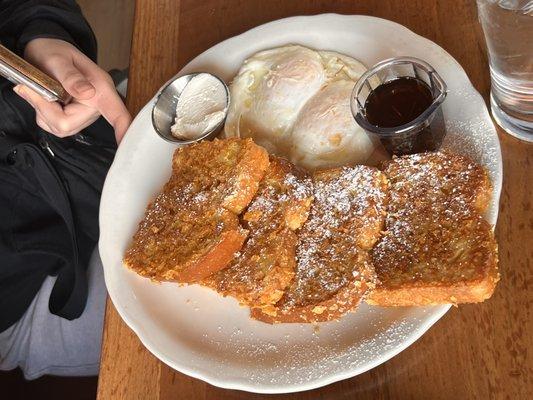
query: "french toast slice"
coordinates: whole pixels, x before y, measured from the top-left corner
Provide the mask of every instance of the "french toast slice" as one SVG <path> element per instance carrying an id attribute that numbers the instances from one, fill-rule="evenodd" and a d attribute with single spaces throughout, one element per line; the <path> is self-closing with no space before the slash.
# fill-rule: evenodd
<path id="1" fill-rule="evenodd" d="M 491 185 L 487 173 L 481 166 L 462 156 L 441 152 L 436 152 L 399 157 L 389 162 L 384 169 L 390 183 L 390 196 L 384 234 L 372 251 L 373 264 L 378 278 L 378 284 L 365 300 L 370 304 L 384 306 L 404 306 L 479 302 L 491 297 L 499 277 L 497 267 L 497 246 L 490 224 L 484 220 L 481 214 L 487 209 L 491 193 Z"/>
<path id="2" fill-rule="evenodd" d="M 295 232 L 307 219 L 312 200 L 312 182 L 308 175 L 284 159 L 271 156 L 269 168 L 259 186 L 259 190 L 247 209 L 243 217 L 243 224 L 250 233 L 242 249 L 228 267 L 207 278 L 203 284 L 216 290 L 225 296 L 233 296 L 242 304 L 255 308 L 268 309 L 279 300 L 293 279 L 295 266 L 295 251 L 297 240 Z"/>
<path id="3" fill-rule="evenodd" d="M 253 318 L 270 323 L 295 322 L 318 322 L 336 319 L 355 308 L 369 289 L 374 286 L 374 274 L 369 255 L 369 251 L 377 240 L 385 219 L 385 207 L 387 196 L 387 180 L 384 174 L 374 168 L 363 166 L 356 166 L 326 170 L 314 173 L 314 199 L 309 217 L 298 234 L 298 242 L 296 252 L 296 270 L 294 280 L 278 303 L 272 309 L 252 309 L 251 314 Z"/>
<path id="4" fill-rule="evenodd" d="M 172 175 L 162 191 L 148 207 L 124 259 L 126 266 L 139 274 L 157 281 L 197 282 L 227 266 L 242 246 L 248 232 L 240 226 L 238 216 L 251 200 L 269 164 L 268 156 L 265 150 L 255 144 L 249 139 L 229 139 L 203 142 L 176 150 L 173 159 Z"/>
<path id="5" fill-rule="evenodd" d="M 173 155 L 173 178 L 174 186 L 193 196 L 202 193 L 209 201 L 222 207 L 236 214 L 240 214 L 248 205 L 254 196 L 269 164 L 268 154 L 265 149 L 257 145 L 250 139 L 231 138 L 227 139 L 200 142 L 196 144 L 178 149 Z"/>

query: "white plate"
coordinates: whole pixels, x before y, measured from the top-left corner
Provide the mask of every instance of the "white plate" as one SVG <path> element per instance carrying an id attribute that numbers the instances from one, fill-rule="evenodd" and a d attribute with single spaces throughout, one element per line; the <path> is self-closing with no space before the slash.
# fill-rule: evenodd
<path id="1" fill-rule="evenodd" d="M 264 393 L 281 393 L 308 390 L 360 374 L 386 361 L 413 343 L 448 310 L 450 306 L 407 308 L 381 308 L 364 305 L 338 322 L 323 323 L 317 328 L 312 325 L 296 324 L 268 325 L 250 319 L 247 309 L 238 306 L 237 302 L 198 286 L 179 287 L 173 283 L 154 284 L 123 267 L 121 260 L 148 202 L 158 191 L 170 175 L 171 155 L 175 147 L 159 138 L 152 128 L 150 116 L 153 99 L 143 109 L 135 119 L 118 151 L 106 181 L 102 196 L 100 219 L 100 253 L 104 264 L 106 284 L 113 303 L 124 320 L 136 333 L 147 348 L 162 361 L 179 371 L 221 387 Z M 263 25 L 216 45 L 191 61 L 179 74 L 203 70 L 217 74 L 229 82 L 245 59 L 259 50 L 292 43 L 305 45 L 317 49 L 334 50 L 359 59 L 368 66 L 386 58 L 405 55 L 419 57 L 434 66 L 448 84 L 449 94 L 443 106 L 448 133 L 445 147 L 470 156 L 489 169 L 494 186 L 493 201 L 486 218 L 492 223 L 496 223 L 502 175 L 501 155 L 497 134 L 482 98 L 473 87 L 460 65 L 439 46 L 390 21 L 366 16 L 326 15 L 288 18 Z"/>

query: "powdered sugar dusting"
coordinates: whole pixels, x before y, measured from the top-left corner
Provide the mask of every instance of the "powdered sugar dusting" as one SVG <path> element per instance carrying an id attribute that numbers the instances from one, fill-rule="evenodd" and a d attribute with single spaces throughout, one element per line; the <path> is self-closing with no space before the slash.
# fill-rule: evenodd
<path id="1" fill-rule="evenodd" d="M 294 230 L 300 227 L 307 217 L 312 198 L 312 183 L 310 177 L 285 160 L 271 156 L 271 163 L 256 195 L 246 210 L 242 221 L 250 233 L 241 251 L 229 266 L 207 281 L 208 286 L 216 288 L 221 294 L 235 296 L 241 303 L 256 306 L 267 306 L 278 301 L 283 291 L 291 282 L 294 276 L 294 250 L 297 240 Z"/>
<path id="2" fill-rule="evenodd" d="M 390 196 L 384 234 L 372 251 L 376 271 L 386 287 L 394 287 L 411 282 L 436 282 L 462 280 L 476 278 L 485 271 L 477 265 L 491 265 L 488 261 L 480 261 L 482 257 L 490 257 L 493 251 L 490 247 L 489 228 L 481 219 L 479 208 L 488 202 L 490 195 L 490 185 L 486 172 L 480 166 L 466 158 L 450 153 L 436 152 L 394 158 L 385 169 L 390 181 Z"/>
<path id="3" fill-rule="evenodd" d="M 284 159 L 273 157 L 271 159 L 271 167 L 261 185 L 258 193 L 251 202 L 246 211 L 249 214 L 257 212 L 261 214 L 261 225 L 272 220 L 273 214 L 280 211 L 284 212 L 287 207 L 312 198 L 312 183 L 310 177 L 303 171 L 294 166 Z"/>
<path id="4" fill-rule="evenodd" d="M 350 313 L 341 320 L 317 325 L 307 324 L 297 324 L 270 326 L 263 326 L 267 332 L 253 334 L 253 326 L 240 326 L 224 325 L 209 333 L 203 333 L 199 344 L 205 352 L 212 354 L 214 358 L 211 367 L 214 373 L 227 373 L 238 368 L 240 379 L 253 382 L 258 385 L 267 383 L 272 385 L 303 384 L 350 370 L 374 360 L 386 351 L 394 351 L 401 344 L 412 339 L 419 326 L 426 320 L 426 311 L 431 308 L 418 308 L 416 317 L 406 310 L 397 309 L 392 311 L 402 314 L 394 324 L 390 324 L 389 317 L 391 310 L 373 307 L 363 304 L 359 313 Z M 216 356 L 232 352 L 231 362 L 222 357 Z M 320 359 L 320 368 L 314 367 Z"/>
<path id="5" fill-rule="evenodd" d="M 318 303 L 330 298 L 349 283 L 361 278 L 361 269 L 366 268 L 364 252 L 369 244 L 373 244 L 377 238 L 383 222 L 384 214 L 384 202 L 386 193 L 382 174 L 375 169 L 363 166 L 345 167 L 316 174 L 314 178 L 314 201 L 309 218 L 300 233 L 297 251 L 297 265 L 295 281 L 286 295 L 284 308 Z"/>

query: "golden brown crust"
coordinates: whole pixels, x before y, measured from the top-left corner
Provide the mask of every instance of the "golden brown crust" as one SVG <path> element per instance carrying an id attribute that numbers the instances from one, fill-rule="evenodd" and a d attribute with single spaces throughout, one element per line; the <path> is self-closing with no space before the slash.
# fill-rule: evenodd
<path id="1" fill-rule="evenodd" d="M 235 188 L 231 193 L 223 202 L 223 207 L 239 215 L 251 201 L 258 190 L 259 183 L 265 174 L 269 164 L 269 159 L 268 154 L 265 149 L 254 144 L 251 139 L 247 139 L 247 143 L 246 150 L 242 157 L 242 161 L 238 165 L 235 175 Z"/>
<path id="2" fill-rule="evenodd" d="M 284 289 L 290 285 L 294 277 L 295 259 L 295 248 L 297 240 L 295 233 L 285 228 L 278 231 L 263 231 L 259 233 L 252 231 L 249 240 L 228 267 L 202 281 L 202 284 L 215 290 L 224 296 L 231 296 L 235 298 L 243 305 L 262 308 L 276 303 L 284 293 Z"/>
<path id="3" fill-rule="evenodd" d="M 475 303 L 484 301 L 491 297 L 500 278 L 498 271 L 498 257 L 497 246 L 492 236 L 492 232 L 487 230 L 489 237 L 480 244 L 488 248 L 478 250 L 484 258 L 482 262 L 476 264 L 477 260 L 466 261 L 477 265 L 479 272 L 478 276 L 468 279 L 461 277 L 453 281 L 444 275 L 441 280 L 404 280 L 400 285 L 393 285 L 382 277 L 383 281 L 366 298 L 367 304 L 383 306 L 417 306 L 447 304 Z M 456 264 L 457 272 L 462 271 L 461 264 Z"/>
<path id="4" fill-rule="evenodd" d="M 480 215 L 487 209 L 492 189 L 486 170 L 464 157 L 441 152 L 420 154 L 396 158 L 386 164 L 384 173 L 374 168 L 362 166 L 337 168 L 315 172 L 312 183 L 308 176 L 286 160 L 271 156 L 270 164 L 265 151 L 248 139 L 228 139 L 201 143 L 177 150 L 173 158 L 173 173 L 161 192 L 149 206 L 124 260 L 126 265 L 139 274 L 158 281 L 200 282 L 251 307 L 251 317 L 268 323 L 321 322 L 338 319 L 355 308 L 365 296 L 369 304 L 385 306 L 402 306 L 478 302 L 491 297 L 499 277 L 497 266 L 497 247 L 491 227 Z M 238 215 L 246 209 L 241 221 Z"/>
<path id="5" fill-rule="evenodd" d="M 369 294 L 366 300 L 367 304 L 383 306 L 422 306 L 427 305 L 450 304 L 473 303 L 481 302 L 491 297 L 500 278 L 497 267 L 498 259 L 496 244 L 492 242 L 493 246 L 487 261 L 487 274 L 479 278 L 470 280 L 458 281 L 452 284 L 444 282 L 435 282 L 431 283 L 421 282 L 406 283 L 403 287 L 388 287 L 385 285 L 379 286 Z"/>
<path id="6" fill-rule="evenodd" d="M 499 277 L 491 275 L 484 280 L 465 282 L 459 282 L 451 286 L 419 286 L 396 288 L 387 288 L 381 287 L 376 289 L 370 293 L 366 300 L 367 304 L 390 307 L 405 306 L 420 306 L 446 304 L 474 303 L 481 302 L 491 297 L 498 281 Z"/>
<path id="7" fill-rule="evenodd" d="M 250 234 L 246 243 L 231 265 L 204 281 L 203 284 L 216 290 L 225 296 L 232 296 L 238 299 L 241 304 L 261 308 L 270 306 L 278 301 L 294 277 L 295 259 L 296 235 L 292 230 L 297 228 L 306 220 L 312 199 L 311 180 L 307 175 L 285 160 L 272 156 L 268 170 L 260 184 L 259 189 L 243 217 L 244 223 Z"/>
<path id="8" fill-rule="evenodd" d="M 236 252 L 240 250 L 246 238 L 246 231 L 240 229 L 227 231 L 221 234 L 218 242 L 211 247 L 199 258 L 184 265 L 178 273 L 175 269 L 166 271 L 162 276 L 162 280 L 167 281 L 174 281 L 182 283 L 188 283 L 197 282 L 219 271 L 231 262 Z"/>
<path id="9" fill-rule="evenodd" d="M 481 214 L 485 212 L 490 202 L 492 191 L 492 186 L 487 171 L 481 166 L 466 157 L 446 152 L 429 152 L 395 158 L 385 163 L 383 169 L 393 188 L 393 195 L 399 197 L 397 201 L 390 204 L 389 209 L 396 204 L 400 206 L 407 205 L 420 198 L 419 204 L 424 206 L 422 199 L 432 202 L 431 206 L 438 211 L 450 206 L 460 215 L 476 211 Z"/>
<path id="10" fill-rule="evenodd" d="M 204 141 L 186 147 L 178 148 L 173 157 L 173 178 L 177 187 L 181 187 L 183 191 L 195 193 L 203 192 L 208 196 L 210 202 L 223 207 L 236 214 L 240 214 L 249 203 L 257 191 L 258 185 L 264 175 L 269 164 L 268 154 L 265 149 L 254 144 L 251 139 L 243 139 L 234 138 L 222 140 Z"/>
<path id="11" fill-rule="evenodd" d="M 125 264 L 140 275 L 159 281 L 193 282 L 202 279 L 223 268 L 232 260 L 234 253 L 240 250 L 248 232 L 240 226 L 238 214 L 248 204 L 268 166 L 268 157 L 265 151 L 250 140 L 231 139 L 209 142 L 205 141 L 191 146 L 178 149 L 174 154 L 172 175 L 157 198 L 149 205 L 124 259 Z"/>
<path id="12" fill-rule="evenodd" d="M 314 177 L 314 200 L 309 218 L 299 233 L 296 274 L 293 282 L 276 306 L 259 310 L 252 310 L 252 317 L 267 322 L 316 322 L 337 319 L 347 312 L 355 308 L 365 293 L 373 284 L 374 276 L 368 252 L 378 237 L 383 225 L 387 183 L 385 176 L 378 169 L 362 166 L 326 170 L 316 173 Z"/>
<path id="13" fill-rule="evenodd" d="M 440 152 L 400 157 L 389 162 L 385 170 L 390 182 L 390 198 L 384 234 L 372 251 L 373 262 L 379 282 L 374 292 L 369 295 L 367 301 L 372 304 L 388 306 L 395 305 L 420 305 L 448 303 L 478 302 L 490 297 L 498 279 L 497 264 L 497 247 L 491 227 L 479 213 L 486 210 L 491 188 L 486 172 L 483 168 L 464 157 Z"/>
<path id="14" fill-rule="evenodd" d="M 374 273 L 371 264 L 368 259 L 364 264 L 359 266 L 361 276 L 349 282 L 331 297 L 318 303 L 301 306 L 285 308 L 281 307 L 273 307 L 261 309 L 257 308 L 251 308 L 251 314 L 252 318 L 271 324 L 276 323 L 299 323 L 322 322 L 337 320 L 347 313 L 354 310 L 357 307 L 368 291 L 373 289 L 374 285 Z M 366 252 L 361 253 L 368 257 Z"/>

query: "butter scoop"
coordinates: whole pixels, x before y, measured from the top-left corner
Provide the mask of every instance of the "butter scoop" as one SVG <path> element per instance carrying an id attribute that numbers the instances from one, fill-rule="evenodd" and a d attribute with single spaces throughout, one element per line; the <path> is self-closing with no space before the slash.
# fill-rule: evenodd
<path id="1" fill-rule="evenodd" d="M 212 75 L 205 73 L 200 73 L 192 78 L 185 87 L 178 100 L 176 108 L 176 115 L 174 123 L 171 127 L 171 132 L 174 137 L 183 140 L 193 140 L 198 138 L 210 131 L 224 120 L 227 110 L 227 96 L 225 88 L 222 82 Z"/>
<path id="2" fill-rule="evenodd" d="M 182 144 L 189 144 L 205 139 L 212 139 L 217 135 L 224 124 L 229 104 L 229 91 L 224 81 L 212 74 L 201 72 L 180 76 L 171 80 L 160 89 L 152 110 L 152 123 L 157 134 L 166 141 Z"/>

